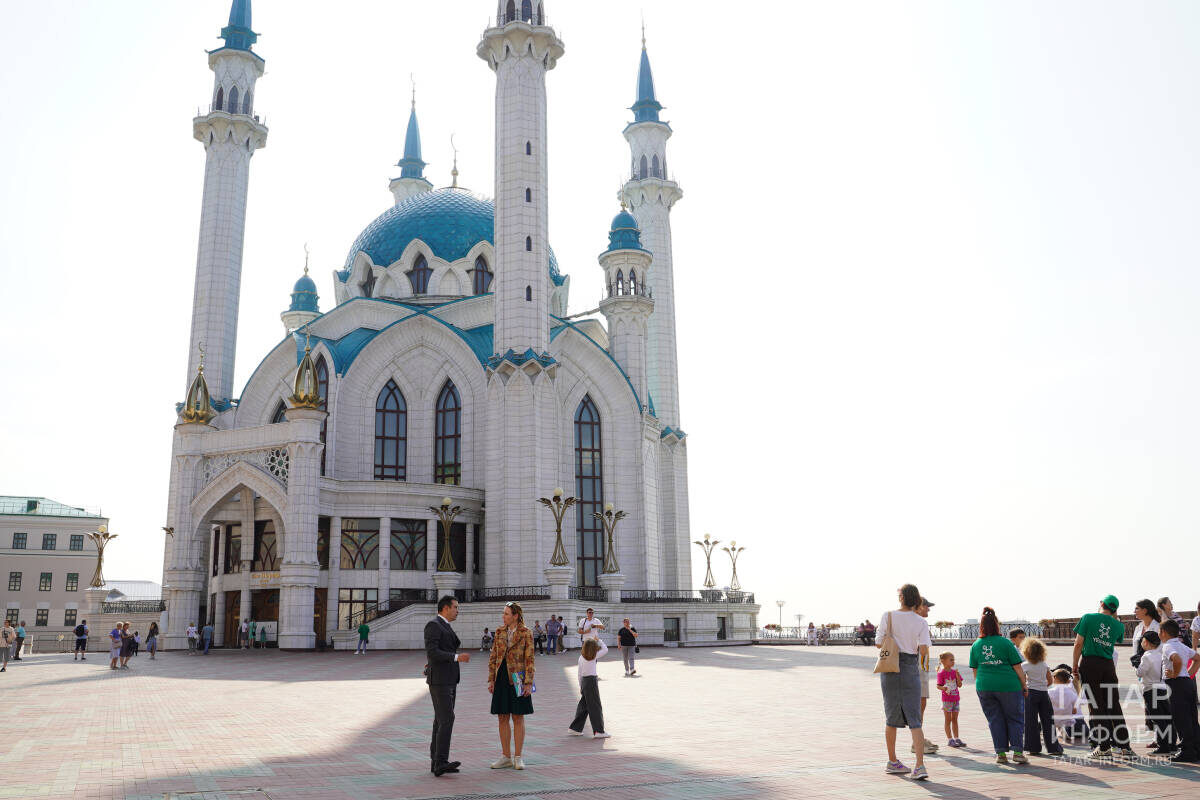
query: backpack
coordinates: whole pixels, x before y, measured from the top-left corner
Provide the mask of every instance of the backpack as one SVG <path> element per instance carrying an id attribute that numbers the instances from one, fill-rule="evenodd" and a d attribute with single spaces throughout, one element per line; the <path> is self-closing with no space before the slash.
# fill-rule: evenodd
<path id="1" fill-rule="evenodd" d="M 86 629 L 84 625 L 80 624 L 74 628 L 74 633 L 76 637 L 82 637 L 86 634 Z"/>

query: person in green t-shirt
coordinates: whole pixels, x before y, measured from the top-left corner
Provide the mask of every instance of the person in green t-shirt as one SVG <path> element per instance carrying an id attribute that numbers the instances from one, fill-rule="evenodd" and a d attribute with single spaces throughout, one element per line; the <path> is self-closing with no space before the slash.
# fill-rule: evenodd
<path id="1" fill-rule="evenodd" d="M 1097 758 L 1107 756 L 1114 745 L 1119 753 L 1126 756 L 1134 755 L 1129 743 L 1129 734 L 1121 707 L 1120 686 L 1115 667 L 1114 648 L 1124 637 L 1124 624 L 1117 616 L 1119 600 L 1110 594 L 1101 601 L 1099 612 L 1084 614 L 1074 629 L 1075 637 L 1072 660 L 1072 670 L 1085 686 L 1083 696 L 1090 708 L 1090 721 L 1089 737 L 1095 746 L 1090 757 Z"/>
<path id="2" fill-rule="evenodd" d="M 365 621 L 358 626 L 359 642 L 355 654 L 360 654 L 364 653 L 369 639 L 369 627 Z"/>
<path id="3" fill-rule="evenodd" d="M 992 737 L 997 763 L 1008 763 L 1007 750 L 1012 749 L 1014 763 L 1029 763 L 1023 752 L 1024 726 L 1024 698 L 1027 693 L 1027 680 L 1021 665 L 1022 657 L 1010 639 L 1002 635 L 999 621 L 995 611 L 989 607 L 985 607 L 981 616 L 979 637 L 970 648 L 969 665 L 975 674 L 975 688 Z"/>
<path id="4" fill-rule="evenodd" d="M 248 627 L 249 637 L 248 647 L 252 648 L 256 647 L 256 636 L 257 624 L 255 620 L 251 620 Z"/>

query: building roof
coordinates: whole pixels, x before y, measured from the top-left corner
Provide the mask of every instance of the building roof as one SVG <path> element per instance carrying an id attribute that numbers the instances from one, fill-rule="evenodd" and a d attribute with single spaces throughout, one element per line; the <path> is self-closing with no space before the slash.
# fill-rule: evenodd
<path id="1" fill-rule="evenodd" d="M 631 249 L 638 250 L 643 250 L 640 239 L 640 230 L 635 218 L 623 207 L 613 220 L 610 229 L 608 251 Z"/>
<path id="2" fill-rule="evenodd" d="M 42 497 L 18 496 L 0 496 L 0 515 L 72 517 L 100 519 L 106 519 L 98 512 L 91 512 L 82 508 L 73 507 Z"/>
<path id="3" fill-rule="evenodd" d="M 350 249 L 344 270 L 338 274 L 343 283 L 349 279 L 350 270 L 358 253 L 363 252 L 378 266 L 388 266 L 400 259 L 409 243 L 420 238 L 437 257 L 451 263 L 464 258 L 475 245 L 482 241 L 494 244 L 494 205 L 491 200 L 477 197 L 460 188 L 443 188 L 412 196 L 388 209 L 363 230 Z M 556 285 L 562 285 L 565 279 L 560 272 L 554 251 L 549 249 L 548 273 Z"/>
<path id="4" fill-rule="evenodd" d="M 105 582 L 103 588 L 110 590 L 105 599 L 110 601 L 124 598 L 141 599 L 159 598 L 163 592 L 160 584 L 150 580 L 111 580 Z"/>

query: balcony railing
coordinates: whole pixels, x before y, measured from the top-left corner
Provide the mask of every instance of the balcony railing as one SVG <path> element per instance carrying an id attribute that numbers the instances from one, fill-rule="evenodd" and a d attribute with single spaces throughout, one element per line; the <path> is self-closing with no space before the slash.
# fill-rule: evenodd
<path id="1" fill-rule="evenodd" d="M 550 585 L 530 585 L 528 586 L 483 588 L 468 590 L 467 594 L 471 602 L 501 601 L 541 600 L 550 598 Z"/>
<path id="2" fill-rule="evenodd" d="M 158 613 L 167 609 L 165 603 L 161 598 L 128 598 L 124 600 L 103 602 L 101 606 L 101 614 L 121 614 Z"/>
<path id="3" fill-rule="evenodd" d="M 602 587 L 584 586 L 570 586 L 568 589 L 568 598 L 574 600 L 581 600 L 591 602 L 606 602 L 608 598 L 607 590 Z"/>
<path id="4" fill-rule="evenodd" d="M 754 594 L 749 592 L 713 589 L 703 590 L 625 590 L 621 592 L 621 601 L 627 603 L 719 603 L 754 604 L 755 600 Z"/>

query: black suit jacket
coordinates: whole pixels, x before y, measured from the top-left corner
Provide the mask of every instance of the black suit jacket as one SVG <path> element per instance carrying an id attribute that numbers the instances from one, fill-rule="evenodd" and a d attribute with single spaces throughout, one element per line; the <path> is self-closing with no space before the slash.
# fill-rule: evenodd
<path id="1" fill-rule="evenodd" d="M 449 624 L 439 615 L 425 625 L 424 636 L 428 667 L 427 683 L 431 685 L 456 685 L 460 680 L 460 672 L 456 654 L 461 642 Z"/>

